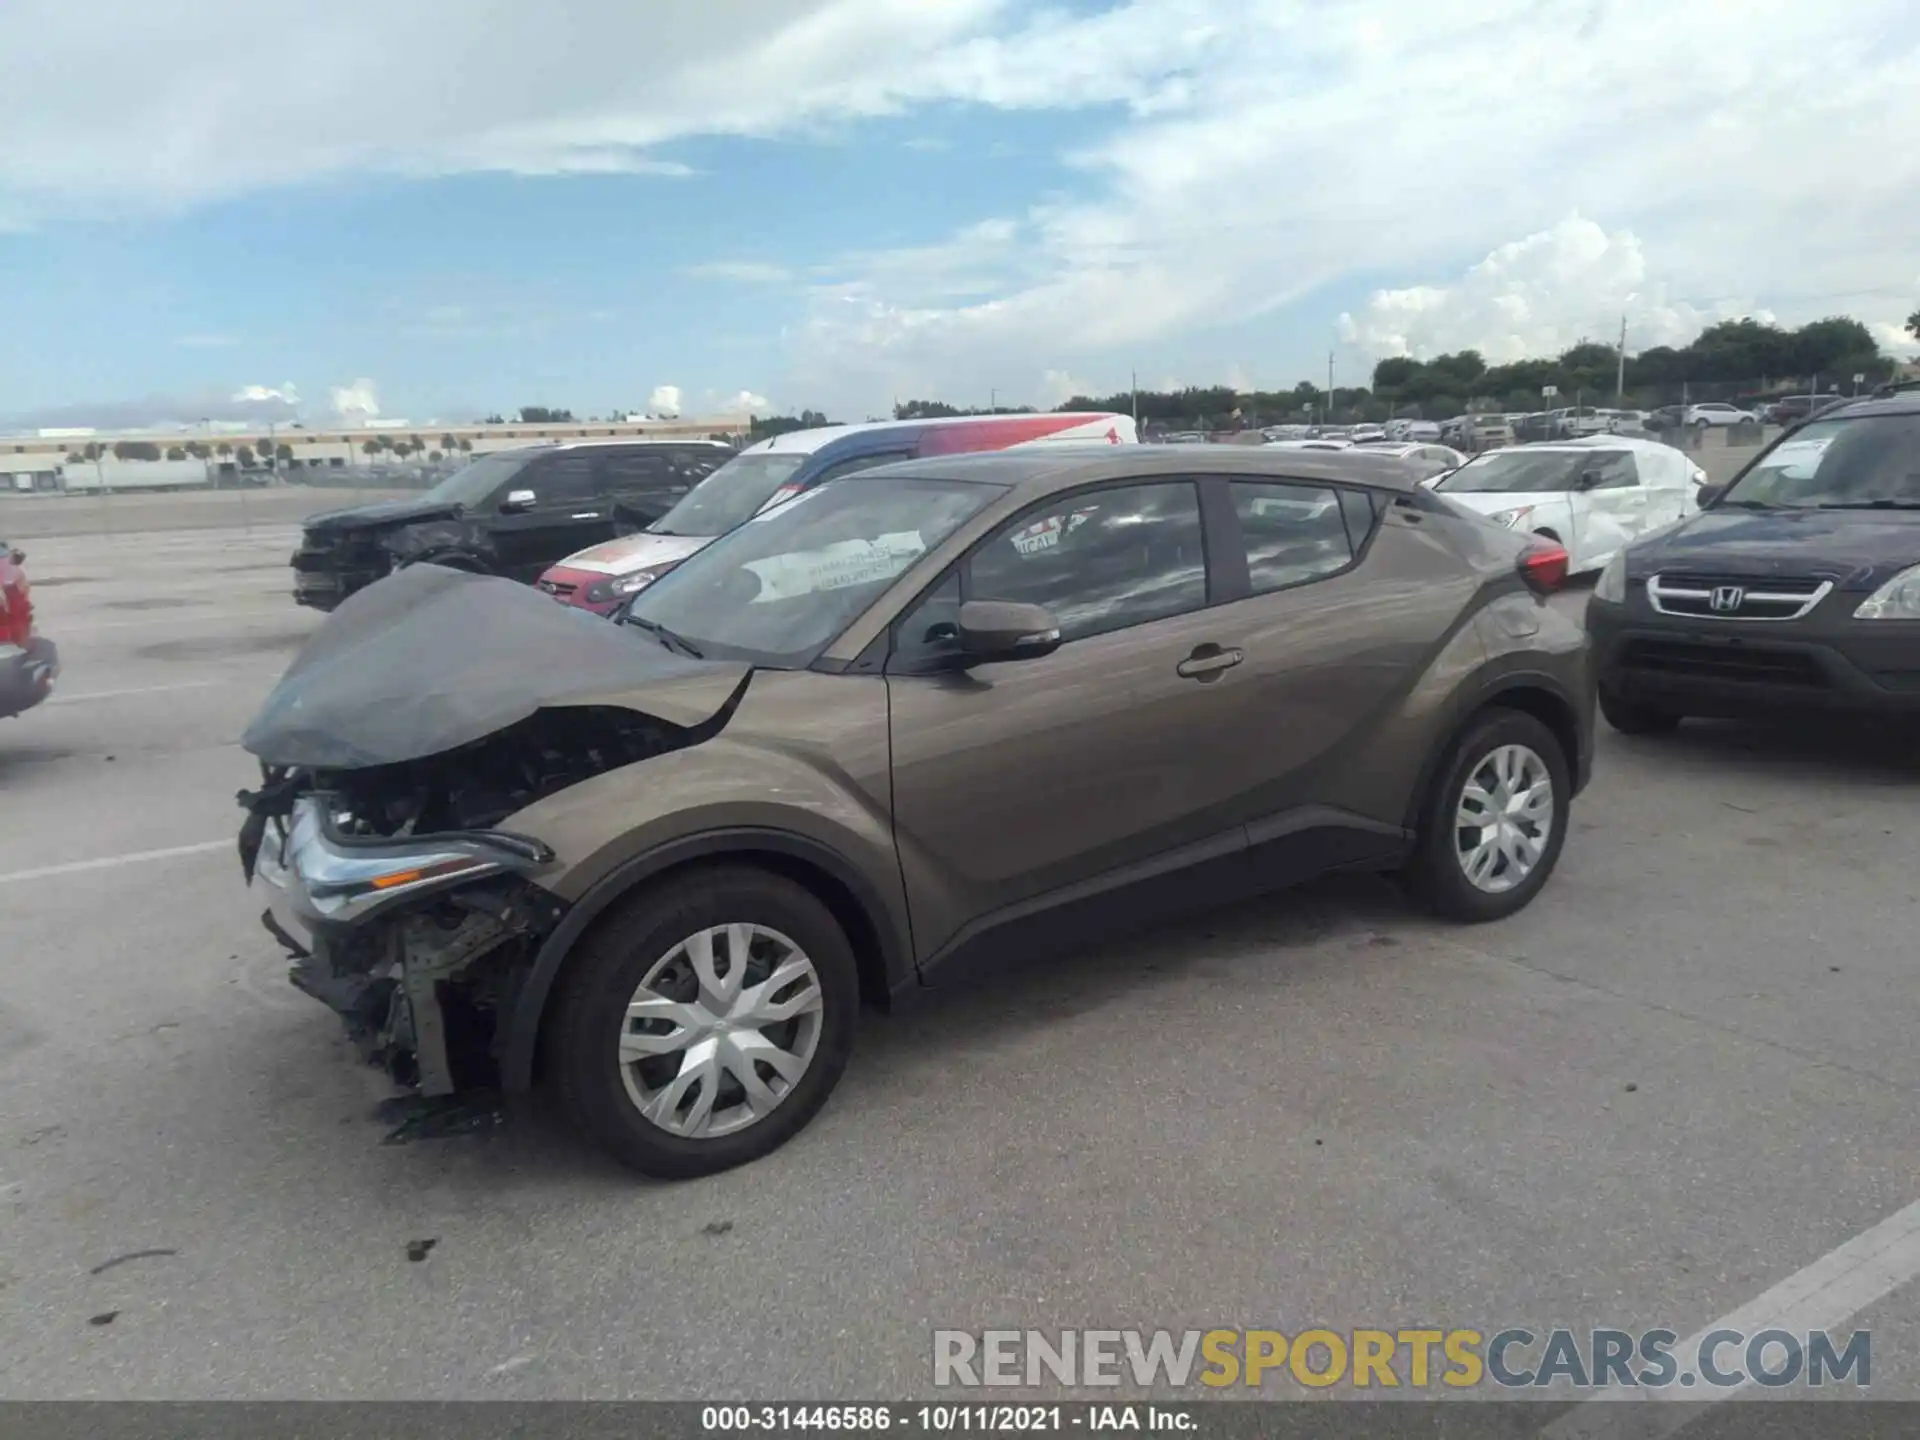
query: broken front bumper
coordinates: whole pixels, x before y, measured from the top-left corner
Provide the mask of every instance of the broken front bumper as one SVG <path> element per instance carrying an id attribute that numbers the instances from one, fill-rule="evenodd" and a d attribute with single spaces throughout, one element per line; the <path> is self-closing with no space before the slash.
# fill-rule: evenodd
<path id="1" fill-rule="evenodd" d="M 395 842 L 344 836 L 329 822 L 325 798 L 308 795 L 273 815 L 256 796 L 240 841 L 241 861 L 265 907 L 261 921 L 294 957 L 289 981 L 338 1013 L 366 1058 L 429 1097 L 461 1089 L 448 1030 L 448 986 L 456 988 L 467 1007 L 492 1011 L 511 998 L 513 974 L 504 968 L 477 981 L 471 972 L 482 961 L 550 928 L 559 919 L 560 902 L 518 879 L 553 858 L 538 841 L 492 832 L 422 836 Z"/>

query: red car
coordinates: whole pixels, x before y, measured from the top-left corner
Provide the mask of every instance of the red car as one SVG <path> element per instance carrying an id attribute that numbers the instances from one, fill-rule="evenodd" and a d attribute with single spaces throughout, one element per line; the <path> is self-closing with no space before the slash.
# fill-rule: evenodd
<path id="1" fill-rule="evenodd" d="M 51 691 L 60 669 L 55 645 L 35 633 L 29 583 L 24 570 L 25 552 L 0 541 L 0 719 L 16 715 L 40 703 Z"/>

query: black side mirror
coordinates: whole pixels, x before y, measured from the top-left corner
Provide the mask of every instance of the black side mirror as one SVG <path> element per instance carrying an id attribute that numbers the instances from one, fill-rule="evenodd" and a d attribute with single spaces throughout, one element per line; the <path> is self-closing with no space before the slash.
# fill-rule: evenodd
<path id="1" fill-rule="evenodd" d="M 1702 509 L 1708 508 L 1718 500 L 1724 493 L 1727 487 L 1723 484 L 1703 484 L 1696 487 L 1695 494 L 1698 507 Z"/>
<path id="2" fill-rule="evenodd" d="M 975 600 L 964 603 L 959 609 L 957 638 L 962 656 L 971 663 L 1036 658 L 1053 653 L 1062 643 L 1058 622 L 1046 608 L 1028 603 Z"/>

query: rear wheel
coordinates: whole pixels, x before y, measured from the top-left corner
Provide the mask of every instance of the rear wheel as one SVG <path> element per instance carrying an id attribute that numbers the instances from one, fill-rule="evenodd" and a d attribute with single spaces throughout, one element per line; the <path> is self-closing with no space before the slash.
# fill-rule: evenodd
<path id="1" fill-rule="evenodd" d="M 1572 791 L 1569 766 L 1559 741 L 1541 721 L 1523 712 L 1493 707 L 1479 716 L 1456 742 L 1439 771 L 1424 810 L 1415 855 L 1404 876 L 1411 893 L 1444 918 L 1476 923 L 1505 918 L 1530 904 L 1554 869 L 1564 842 Z"/>
<path id="2" fill-rule="evenodd" d="M 1670 733 L 1678 727 L 1683 718 L 1680 714 L 1657 707 L 1630 701 L 1603 690 L 1599 693 L 1599 707 L 1603 716 L 1615 730 L 1628 735 L 1649 735 Z"/>
<path id="3" fill-rule="evenodd" d="M 748 865 L 693 872 L 640 895 L 590 935 L 565 972 L 547 1037 L 548 1069 L 563 1107 L 585 1135 L 627 1166 L 655 1178 L 678 1179 L 711 1174 L 762 1157 L 792 1138 L 822 1107 L 844 1070 L 852 1042 L 858 1003 L 857 967 L 849 942 L 827 908 L 800 884 Z"/>

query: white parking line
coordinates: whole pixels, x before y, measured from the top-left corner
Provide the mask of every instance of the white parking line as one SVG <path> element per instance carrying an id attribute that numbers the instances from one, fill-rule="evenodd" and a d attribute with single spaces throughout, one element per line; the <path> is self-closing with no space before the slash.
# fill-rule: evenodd
<path id="1" fill-rule="evenodd" d="M 1748 1336 L 1776 1328 L 1802 1335 L 1811 1330 L 1832 1329 L 1920 1274 L 1920 1203 L 1915 1201 L 1674 1347 L 1671 1354 L 1684 1365 L 1716 1330 L 1739 1331 Z M 1728 1399 L 1743 1392 L 1744 1385 L 1706 1392 L 1677 1389 L 1606 1389 L 1579 1405 L 1539 1432 L 1544 1440 L 1661 1440 L 1703 1417 L 1711 1403 Z M 1606 1405 L 1602 1401 L 1641 1401 L 1659 1405 Z"/>
<path id="2" fill-rule="evenodd" d="M 93 859 L 0 874 L 0 884 L 31 881 L 102 869 L 209 853 L 234 848 L 238 842 L 232 838 Z"/>
<path id="3" fill-rule="evenodd" d="M 125 697 L 163 693 L 182 690 L 219 687 L 235 683 L 227 680 L 201 680 L 73 694 L 56 693 L 44 702 L 49 706 Z"/>

